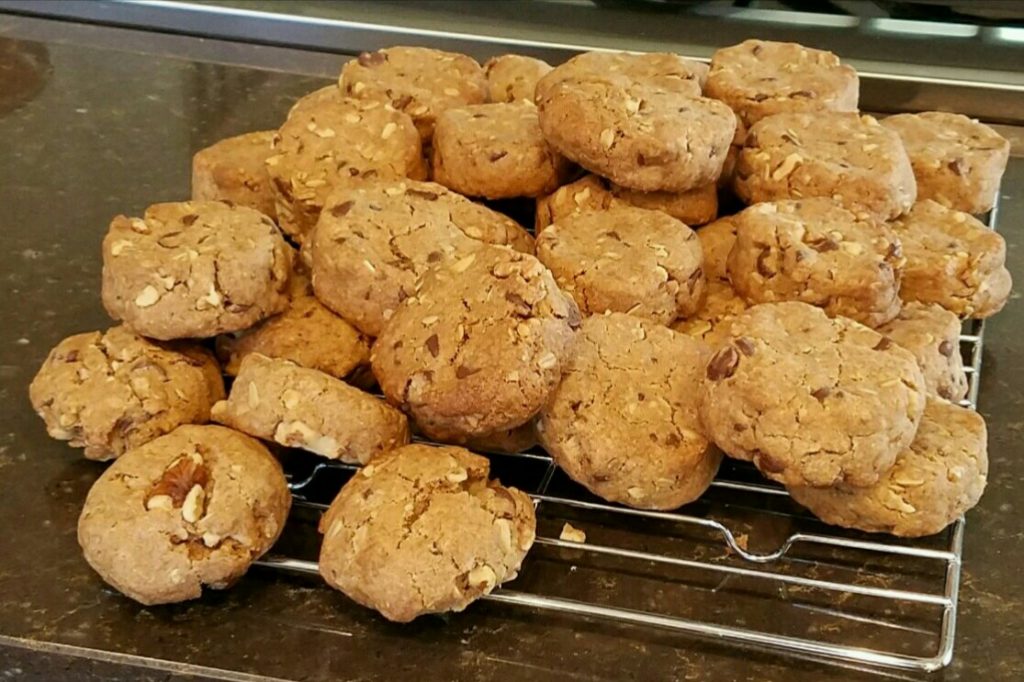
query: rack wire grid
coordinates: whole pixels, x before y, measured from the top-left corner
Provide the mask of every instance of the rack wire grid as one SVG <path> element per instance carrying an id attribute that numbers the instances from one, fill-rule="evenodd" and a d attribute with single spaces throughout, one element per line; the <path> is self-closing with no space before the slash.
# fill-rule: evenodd
<path id="1" fill-rule="evenodd" d="M 760 477 L 751 464 L 726 459 L 715 481 L 701 499 L 673 512 L 642 511 L 604 502 L 567 478 L 541 449 L 516 454 L 488 453 L 494 476 L 531 494 L 538 512 L 537 540 L 512 587 L 499 588 L 482 598 L 510 606 L 556 612 L 572 618 L 601 619 L 841 665 L 933 672 L 949 664 L 953 657 L 965 523 L 962 517 L 939 535 L 911 540 L 826 526 L 790 500 L 783 488 Z M 358 466 L 290 452 L 285 463 L 297 511 L 311 510 L 304 522 L 310 526 Z M 959 344 L 970 386 L 964 406 L 976 407 L 980 380 L 984 323 L 970 320 L 964 324 Z M 257 565 L 283 571 L 317 575 L 317 561 L 299 558 L 287 551 L 263 558 Z M 559 539 L 564 522 L 585 531 L 584 543 Z M 988 227 L 996 229 L 997 208 L 985 216 Z"/>

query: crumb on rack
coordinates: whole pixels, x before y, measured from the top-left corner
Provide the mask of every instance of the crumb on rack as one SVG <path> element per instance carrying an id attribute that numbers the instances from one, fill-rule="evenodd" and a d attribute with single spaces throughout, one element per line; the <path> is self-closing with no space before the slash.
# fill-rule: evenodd
<path id="1" fill-rule="evenodd" d="M 564 541 L 578 543 L 586 543 L 586 535 L 584 531 L 573 526 L 567 522 L 563 526 L 562 530 L 560 534 L 560 539 Z"/>

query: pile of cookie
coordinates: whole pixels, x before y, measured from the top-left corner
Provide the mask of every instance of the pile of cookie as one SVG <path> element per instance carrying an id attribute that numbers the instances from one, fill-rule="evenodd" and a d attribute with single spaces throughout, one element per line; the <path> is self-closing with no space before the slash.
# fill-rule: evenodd
<path id="1" fill-rule="evenodd" d="M 146 605 L 189 599 L 237 580 L 280 535 L 292 501 L 282 469 L 264 442 L 362 466 L 323 516 L 320 571 L 328 583 L 394 621 L 461 608 L 515 576 L 534 540 L 536 521 L 531 498 L 490 478 L 488 459 L 471 451 L 516 453 L 540 444 L 569 476 L 603 499 L 643 509 L 674 509 L 703 495 L 726 455 L 748 461 L 826 523 L 911 537 L 936 533 L 978 502 L 987 474 L 985 422 L 960 402 L 968 390 L 957 342 L 962 319 L 994 315 L 1010 295 L 1003 240 L 972 216 L 991 209 L 1009 153 L 1008 142 L 980 122 L 945 112 L 875 118 L 858 112 L 858 74 L 829 52 L 754 39 L 716 52 L 709 66 L 671 54 L 585 53 L 556 66 L 510 54 L 481 65 L 464 55 L 404 46 L 363 54 L 344 65 L 339 82 L 298 100 L 279 129 L 226 139 L 194 155 L 192 200 L 151 206 L 142 217 L 116 216 L 103 243 L 103 304 L 120 326 L 66 338 L 51 352 L 29 390 L 49 433 L 99 460 L 115 460 L 94 485 L 82 510 L 78 535 L 88 563 L 112 586 Z M 486 201 L 528 202 L 536 217 L 533 234 Z"/>

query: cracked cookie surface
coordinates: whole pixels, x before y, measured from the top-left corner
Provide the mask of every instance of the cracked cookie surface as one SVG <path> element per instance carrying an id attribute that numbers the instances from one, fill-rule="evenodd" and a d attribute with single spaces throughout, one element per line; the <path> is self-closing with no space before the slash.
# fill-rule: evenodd
<path id="1" fill-rule="evenodd" d="M 730 456 L 752 462 L 766 477 L 788 485 L 823 487 L 841 483 L 859 487 L 874 485 L 893 464 L 898 454 L 913 440 L 925 403 L 925 381 L 912 354 L 872 329 L 844 317 L 830 318 L 820 308 L 797 302 L 759 304 L 736 316 L 725 326 L 722 344 L 707 364 L 701 402 L 701 419 L 712 440 Z"/>
<path id="2" fill-rule="evenodd" d="M 534 102 L 537 81 L 553 69 L 550 64 L 542 60 L 522 55 L 508 54 L 489 59 L 483 66 L 488 85 L 488 102 Z"/>
<path id="3" fill-rule="evenodd" d="M 533 253 L 533 239 L 522 227 L 506 216 L 470 201 L 438 184 L 406 181 L 368 183 L 338 192 L 330 198 L 313 236 L 312 273 L 316 296 L 328 307 L 370 336 L 378 336 L 384 325 L 405 298 L 414 295 L 418 278 L 430 269 L 457 261 L 487 244 L 507 245 L 519 250 Z"/>
<path id="4" fill-rule="evenodd" d="M 536 107 L 528 103 L 494 103 L 448 109 L 437 117 L 433 141 L 432 156 L 433 181 L 465 195 L 493 199 L 520 197 L 535 197 L 553 191 L 570 171 L 570 163 L 546 142 L 541 132 Z"/>
<path id="5" fill-rule="evenodd" d="M 1010 154 L 1010 142 L 990 127 L 966 116 L 943 112 L 926 112 L 917 114 L 898 114 L 882 119 L 882 125 L 895 131 L 900 137 L 908 153 L 917 183 L 919 199 L 932 199 L 950 208 L 974 214 L 984 213 L 994 206 L 1003 174 Z"/>
<path id="6" fill-rule="evenodd" d="M 373 371 L 387 399 L 412 416 L 426 435 L 439 440 L 474 437 L 522 425 L 538 412 L 558 383 L 572 350 L 580 313 L 571 298 L 559 289 L 551 273 L 533 256 L 493 245 L 425 274 L 420 290 L 401 304 L 373 346 L 371 357 Z"/>
<path id="7" fill-rule="evenodd" d="M 259 441 L 221 426 L 184 426 L 124 454 L 103 473 L 89 491 L 78 524 L 78 539 L 89 565 L 111 586 L 133 599 L 147 605 L 177 602 L 200 597 L 203 588 L 226 589 L 243 575 L 251 564 L 272 546 L 282 530 L 292 499 L 280 465 Z"/>
<path id="8" fill-rule="evenodd" d="M 460 611 L 499 585 L 515 578 L 524 558 L 535 540 L 536 520 L 532 500 L 522 492 L 489 479 L 489 460 L 460 448 L 411 445 L 378 456 L 348 481 L 321 520 L 320 529 L 324 536 L 319 561 L 320 573 L 328 583 L 360 604 L 376 610 L 389 620 L 406 623 L 423 614 Z"/>
<path id="9" fill-rule="evenodd" d="M 345 98 L 338 101 L 322 101 L 318 104 L 307 104 L 292 112 L 278 131 L 274 146 L 276 153 L 268 158 L 267 167 L 275 197 L 277 217 L 282 230 L 299 241 L 303 240 L 316 223 L 327 197 L 336 189 L 369 179 L 427 178 L 427 169 L 419 137 L 411 119 L 406 115 L 378 102 Z"/>
<path id="10" fill-rule="evenodd" d="M 209 200 L 229 201 L 258 211 L 276 220 L 276 210 L 273 191 L 265 160 L 275 153 L 271 145 L 276 131 L 258 131 L 224 139 L 199 151 L 192 158 L 192 200 L 198 201 Z"/>
<path id="11" fill-rule="evenodd" d="M 284 310 L 288 303 L 288 283 L 292 265 L 292 251 L 270 218 L 250 208 L 211 201 L 152 204 L 141 218 L 115 217 L 103 242 L 102 299 L 107 312 L 135 332 L 154 339 L 202 338 L 244 329 L 265 318 Z"/>
<path id="12" fill-rule="evenodd" d="M 242 362 L 228 398 L 213 406 L 211 416 L 213 420 L 248 434 L 286 446 L 304 449 L 328 458 L 351 463 L 366 463 L 375 454 L 408 444 L 409 428 L 406 416 L 381 400 L 322 372 L 302 367 L 286 360 L 273 359 L 257 354 L 249 354 Z"/>
<path id="13" fill-rule="evenodd" d="M 29 387 L 30 398 L 36 412 L 42 417 L 51 436 L 82 448 L 88 459 L 108 460 L 173 430 L 181 424 L 208 422 L 212 405 L 224 397 L 224 386 L 217 363 L 209 352 L 197 345 L 185 343 L 159 344 L 135 335 L 122 326 L 104 331 L 79 334 L 64 339 L 51 351 Z"/>
<path id="14" fill-rule="evenodd" d="M 784 112 L 841 111 L 854 112 L 858 110 L 859 81 L 856 71 L 830 52 L 805 47 L 796 43 L 766 41 L 753 39 L 718 50 L 712 55 L 705 93 L 728 104 L 748 127 L 768 116 Z"/>
<path id="15" fill-rule="evenodd" d="M 613 207 L 628 206 L 661 211 L 689 226 L 706 224 L 716 217 L 718 208 L 717 188 L 711 184 L 684 192 L 642 192 L 625 188 L 593 174 L 589 174 L 537 199 L 534 227 L 538 234 L 547 226 L 571 215 L 589 210 L 603 210 Z"/>
<path id="16" fill-rule="evenodd" d="M 485 103 L 489 87 L 483 69 L 476 61 L 466 55 L 426 48 L 399 46 L 371 52 L 365 52 L 345 64 L 340 75 L 339 84 L 343 92 L 350 96 L 388 104 L 395 109 L 411 116 L 424 143 L 429 143 L 433 133 L 436 117 L 448 108 Z"/>
<path id="17" fill-rule="evenodd" d="M 747 204 L 778 200 L 817 197 L 830 197 L 849 209 L 867 211 L 884 221 L 894 218 L 910 209 L 916 198 L 916 184 L 910 161 L 897 134 L 871 117 L 851 113 L 822 111 L 813 113 L 781 113 L 763 119 L 750 128 L 736 164 L 734 183 L 735 192 Z"/>
<path id="18" fill-rule="evenodd" d="M 905 300 L 939 304 L 961 317 L 985 318 L 995 314 L 1003 308 L 1011 293 L 1012 277 L 1005 266 L 1006 244 L 1002 237 L 969 214 L 949 209 L 931 200 L 916 203 L 909 213 L 890 225 L 901 241 L 907 262 L 899 295 Z"/>
<path id="19" fill-rule="evenodd" d="M 842 315 L 872 327 L 888 322 L 898 314 L 901 306 L 899 292 L 901 272 L 905 261 L 899 240 L 889 228 L 865 212 L 854 213 L 828 198 L 809 199 L 759 203 L 731 217 L 737 231 L 737 237 L 728 259 L 729 278 L 737 292 L 752 303 L 796 300 L 821 307 L 831 316 Z"/>
<path id="20" fill-rule="evenodd" d="M 693 336 L 715 346 L 720 335 L 717 331 L 736 315 L 747 309 L 749 305 L 744 298 L 739 295 L 727 281 L 709 280 L 700 306 L 694 314 L 674 322 L 669 326 L 675 331 Z"/>
<path id="21" fill-rule="evenodd" d="M 972 410 L 937 399 L 929 399 L 916 436 L 910 446 L 900 453 L 893 468 L 874 485 L 866 488 L 789 488 L 790 496 L 826 523 L 869 532 L 882 532 L 904 537 L 918 537 L 936 534 L 978 503 L 986 486 L 988 469 L 987 432 L 984 419 Z"/>
<path id="22" fill-rule="evenodd" d="M 699 497 L 714 479 L 722 454 L 705 436 L 698 415 L 699 390 L 710 349 L 700 341 L 636 317 L 615 313 L 587 318 L 582 323 L 573 360 L 569 363 L 565 377 L 539 416 L 538 431 L 542 445 L 569 476 L 603 499 L 641 508 L 674 509 Z"/>
<path id="23" fill-rule="evenodd" d="M 558 284 L 573 297 L 584 315 L 608 312 L 625 312 L 663 324 L 691 315 L 698 309 L 705 285 L 700 242 L 687 226 L 661 212 L 629 207 L 573 214 L 546 228 L 537 238 L 537 257 L 552 271 Z"/>
<path id="24" fill-rule="evenodd" d="M 904 305 L 898 316 L 876 330 L 913 353 L 924 376 L 927 390 L 931 395 L 952 401 L 959 401 L 967 396 L 969 386 L 963 367 L 959 341 L 961 322 L 956 315 L 936 304 L 911 302 Z"/>

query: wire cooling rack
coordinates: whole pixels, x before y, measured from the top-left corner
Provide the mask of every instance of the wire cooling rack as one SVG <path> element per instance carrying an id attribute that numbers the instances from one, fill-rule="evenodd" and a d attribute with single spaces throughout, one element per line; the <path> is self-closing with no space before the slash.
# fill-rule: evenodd
<path id="1" fill-rule="evenodd" d="M 642 511 L 605 503 L 568 479 L 541 449 L 514 455 L 488 453 L 494 476 L 531 494 L 538 511 L 538 537 L 516 580 L 483 599 L 515 607 L 555 612 L 574 618 L 612 620 L 626 627 L 654 628 L 688 636 L 834 663 L 869 667 L 933 671 L 948 665 L 953 655 L 965 524 L 962 517 L 937 536 L 913 540 L 865 534 L 824 525 L 789 499 L 784 489 L 761 478 L 750 464 L 727 459 L 708 492 L 699 500 L 674 512 Z M 297 509 L 323 510 L 357 466 L 301 455 L 285 463 Z M 975 408 L 979 389 L 984 325 L 979 321 L 966 322 L 959 340 L 970 387 L 964 405 Z M 316 561 L 276 554 L 257 563 L 267 568 L 317 575 Z M 583 544 L 559 539 L 564 522 L 586 531 Z M 993 230 L 998 217 L 995 208 L 986 218 Z"/>

